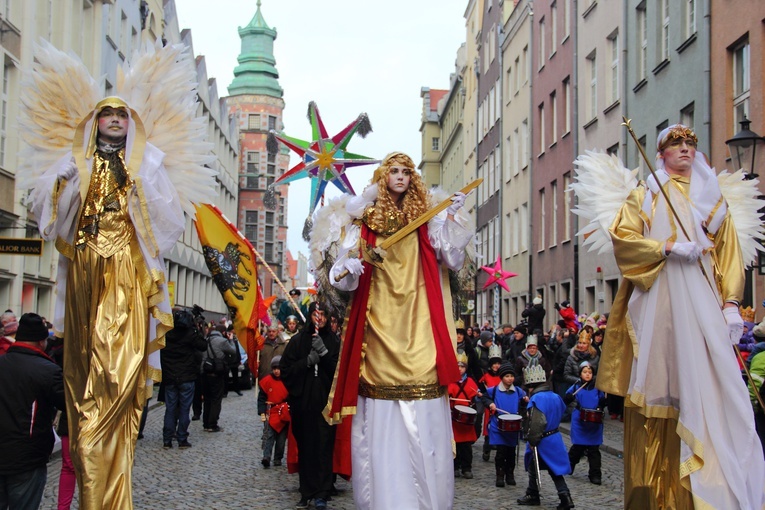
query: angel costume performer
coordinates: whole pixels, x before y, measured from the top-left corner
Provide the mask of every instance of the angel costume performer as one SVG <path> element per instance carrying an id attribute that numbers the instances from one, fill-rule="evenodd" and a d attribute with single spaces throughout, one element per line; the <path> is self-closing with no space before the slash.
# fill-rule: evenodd
<path id="1" fill-rule="evenodd" d="M 120 97 L 105 97 L 77 126 L 70 150 L 34 182 L 34 210 L 43 239 L 55 242 L 59 256 L 54 328 L 63 334 L 66 343 L 64 370 L 71 454 L 80 490 L 80 509 L 132 509 L 131 472 L 140 419 L 147 396 L 147 378 L 160 380 L 158 350 L 164 343 L 164 335 L 173 325 L 165 277 L 165 264 L 162 254 L 169 251 L 185 229 L 182 203 L 163 163 L 166 154 L 149 142 L 139 115 Z M 78 72 L 78 63 L 48 45 L 38 49 L 39 65 L 33 78 L 37 90 L 44 90 L 45 66 L 54 67 L 67 59 Z M 188 66 L 180 48 L 156 49 L 155 62 L 164 56 L 172 63 L 179 59 Z M 86 98 L 92 88 L 79 91 Z"/>
<path id="2" fill-rule="evenodd" d="M 337 258 L 329 273 L 329 281 L 340 290 L 353 291 L 341 355 L 325 414 L 332 423 L 354 413 L 352 425 L 352 478 L 356 508 L 388 508 L 450 509 L 453 501 L 453 457 L 450 409 L 446 394 L 446 385 L 459 379 L 455 350 L 456 340 L 447 267 L 459 271 L 465 259 L 465 249 L 474 235 L 461 209 L 465 194 L 457 193 L 448 209 L 388 248 L 381 267 L 376 267 L 358 253 L 373 247 L 437 204 L 424 186 L 410 158 L 403 153 L 392 153 L 385 158 L 362 195 L 348 199 L 344 210 L 334 210 L 329 204 L 330 232 L 341 238 Z M 346 269 L 351 273 L 338 282 L 334 279 Z M 314 231 L 323 226 L 318 220 Z"/>
<path id="3" fill-rule="evenodd" d="M 625 509 L 761 509 L 765 500 L 765 465 L 754 427 L 752 411 L 731 344 L 741 323 L 737 306 L 742 294 L 744 270 L 741 248 L 731 213 L 716 176 L 701 152 L 695 152 L 696 136 L 686 126 L 674 125 L 661 132 L 658 138 L 657 181 L 652 177 L 632 190 L 610 228 L 617 263 L 624 278 L 611 310 L 598 377 L 598 387 L 606 392 L 625 396 Z M 687 239 L 657 186 L 665 189 L 688 235 Z M 687 163 L 685 172 L 677 172 L 670 168 L 671 151 Z"/>

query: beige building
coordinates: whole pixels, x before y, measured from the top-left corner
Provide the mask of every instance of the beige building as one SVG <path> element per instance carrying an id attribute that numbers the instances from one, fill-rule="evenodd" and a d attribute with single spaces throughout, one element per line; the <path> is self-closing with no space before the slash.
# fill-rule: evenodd
<path id="1" fill-rule="evenodd" d="M 614 154 L 623 159 L 629 144 L 633 144 L 622 124 L 622 115 L 626 113 L 628 95 L 625 88 L 624 50 L 623 2 L 599 2 L 577 15 L 578 50 L 577 54 L 579 122 L 578 128 L 578 151 L 581 155 L 587 150 L 596 150 Z M 596 311 L 601 313 L 609 311 L 618 288 L 620 273 L 612 254 L 601 255 L 590 253 L 580 244 L 579 264 L 580 300 L 576 309 L 590 313 Z M 574 199 L 570 192 L 566 192 L 570 204 Z M 571 221 L 577 221 L 575 215 Z"/>
<path id="2" fill-rule="evenodd" d="M 464 79 L 462 85 L 465 91 L 463 122 L 463 142 L 464 172 L 465 180 L 469 182 L 477 178 L 478 174 L 477 159 L 477 146 L 478 142 L 477 135 L 478 80 L 476 75 L 478 63 L 478 51 L 484 7 L 484 0 L 470 0 L 464 13 L 466 22 L 465 63 Z M 477 193 L 473 192 L 468 197 L 465 205 L 474 215 L 477 202 Z"/>
<path id="3" fill-rule="evenodd" d="M 502 170 L 503 202 L 502 241 L 501 250 L 504 269 L 519 274 L 508 281 L 511 291 L 503 295 L 502 308 L 503 321 L 515 324 L 521 320 L 521 313 L 530 301 L 529 252 L 531 236 L 529 217 L 530 176 L 531 170 L 530 145 L 530 92 L 531 76 L 529 71 L 531 40 L 531 6 L 527 0 L 522 0 L 516 4 L 505 1 L 503 16 L 503 38 L 501 42 L 502 62 L 502 138 L 503 158 Z"/>
<path id="4" fill-rule="evenodd" d="M 423 102 L 421 124 L 420 129 L 422 145 L 421 150 L 421 160 L 418 166 L 424 181 L 427 187 L 441 186 L 440 158 L 441 150 L 441 138 L 439 122 L 438 107 L 439 101 L 450 91 L 441 89 L 432 89 L 422 86 L 420 94 Z"/>

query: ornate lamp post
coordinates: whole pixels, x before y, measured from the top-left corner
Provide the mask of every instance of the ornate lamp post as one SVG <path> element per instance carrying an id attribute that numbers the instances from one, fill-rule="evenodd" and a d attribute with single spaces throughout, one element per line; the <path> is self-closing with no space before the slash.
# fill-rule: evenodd
<path id="1" fill-rule="evenodd" d="M 743 168 L 744 174 L 744 178 L 749 180 L 757 178 L 756 167 L 757 159 L 765 150 L 765 138 L 750 130 L 750 120 L 745 117 L 741 122 L 741 129 L 734 137 L 726 141 L 733 164 L 733 171 Z M 765 266 L 765 261 L 760 253 L 757 264 L 751 268 L 746 270 L 746 276 L 744 292 L 744 300 L 741 306 L 753 306 L 753 293 L 752 270 L 755 266 L 760 274 Z"/>

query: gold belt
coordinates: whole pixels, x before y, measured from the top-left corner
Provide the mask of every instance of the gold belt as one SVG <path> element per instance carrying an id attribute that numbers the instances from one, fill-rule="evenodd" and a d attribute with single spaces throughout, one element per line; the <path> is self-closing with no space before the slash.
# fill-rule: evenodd
<path id="1" fill-rule="evenodd" d="M 385 400 L 426 400 L 438 398 L 446 394 L 446 387 L 437 384 L 419 385 L 398 385 L 390 386 L 372 385 L 362 379 L 359 382 L 359 395 L 369 398 Z"/>

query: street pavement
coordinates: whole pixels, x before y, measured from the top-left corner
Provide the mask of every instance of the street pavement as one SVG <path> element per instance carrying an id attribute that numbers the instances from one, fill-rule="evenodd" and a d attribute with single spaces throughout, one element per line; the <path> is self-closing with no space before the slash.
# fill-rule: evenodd
<path id="1" fill-rule="evenodd" d="M 256 411 L 256 392 L 246 390 L 242 398 L 231 392 L 224 400 L 220 424 L 225 430 L 218 433 L 203 432 L 201 420 L 191 422 L 189 440 L 194 447 L 183 450 L 162 448 L 162 428 L 164 407 L 155 403 L 149 413 L 143 439 L 138 441 L 133 472 L 133 488 L 134 508 L 138 510 L 173 509 L 292 509 L 299 499 L 297 474 L 288 475 L 285 466 L 265 469 L 260 465 L 262 425 Z M 593 486 L 587 478 L 587 460 L 582 458 L 573 475 L 566 477 L 576 508 L 605 510 L 623 508 L 622 423 L 606 416 L 605 439 L 603 450 L 603 485 Z M 518 486 L 494 487 L 494 453 L 489 463 L 481 460 L 481 440 L 474 445 L 473 479 L 456 478 L 454 510 L 497 510 L 521 508 L 515 501 L 524 494 L 528 479 L 521 466 L 516 468 L 515 475 Z M 48 467 L 48 481 L 40 509 L 55 509 L 61 463 L 60 454 L 55 453 Z M 329 509 L 350 510 L 354 508 L 350 482 L 339 479 L 336 485 L 341 493 L 329 502 Z M 542 473 L 542 506 L 536 507 L 544 510 L 555 509 L 559 501 L 551 480 L 546 473 Z M 567 424 L 561 424 L 566 447 L 570 446 Z M 72 509 L 78 509 L 76 492 Z"/>

